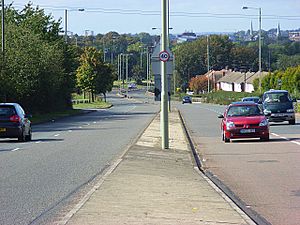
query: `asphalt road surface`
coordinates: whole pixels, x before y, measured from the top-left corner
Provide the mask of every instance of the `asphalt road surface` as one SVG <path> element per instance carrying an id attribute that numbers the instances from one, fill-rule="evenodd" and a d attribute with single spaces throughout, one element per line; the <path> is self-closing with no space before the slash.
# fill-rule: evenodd
<path id="1" fill-rule="evenodd" d="M 287 123 L 271 124 L 270 129 L 271 134 L 269 142 L 262 142 L 253 139 L 249 140 L 237 140 L 230 143 L 225 143 L 221 141 L 220 120 L 216 116 L 224 111 L 224 106 L 196 103 L 192 104 L 186 104 L 178 106 L 181 111 L 204 164 L 204 168 L 212 173 L 228 187 L 245 203 L 247 208 L 252 209 L 269 222 L 274 225 L 300 225 L 300 159 L 300 121 L 298 117 L 295 125 L 288 125 Z"/>
<path id="2" fill-rule="evenodd" d="M 145 103 L 146 99 L 143 91 L 136 91 L 129 94 L 134 95 L 139 99 L 128 99 L 117 97 L 115 93 L 108 95 L 108 101 L 112 102 L 114 107 L 104 110 L 96 110 L 90 113 L 79 116 L 67 118 L 39 125 L 33 127 L 33 138 L 31 142 L 20 143 L 12 139 L 0 139 L 0 224 L 6 225 L 29 224 L 50 224 L 54 217 L 75 199 L 89 189 L 95 178 L 105 170 L 114 158 L 122 153 L 135 139 L 150 122 L 160 107 L 153 103 Z"/>

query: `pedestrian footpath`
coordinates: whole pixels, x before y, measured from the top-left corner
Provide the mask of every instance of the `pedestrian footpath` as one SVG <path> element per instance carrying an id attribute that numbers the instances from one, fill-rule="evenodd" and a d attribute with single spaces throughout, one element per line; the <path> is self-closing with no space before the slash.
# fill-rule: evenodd
<path id="1" fill-rule="evenodd" d="M 64 218 L 57 224 L 80 225 L 117 225 L 121 224 L 136 225 L 214 225 L 256 224 L 245 214 L 206 177 L 195 167 L 191 152 L 180 120 L 178 112 L 174 111 L 169 114 L 170 145 L 170 149 L 166 150 L 161 149 L 160 127 L 159 114 L 151 123 L 135 144 L 131 146 L 128 150 L 115 164 L 111 169 L 109 173 L 105 174 L 102 180 L 85 198 L 82 202 L 78 205 Z"/>

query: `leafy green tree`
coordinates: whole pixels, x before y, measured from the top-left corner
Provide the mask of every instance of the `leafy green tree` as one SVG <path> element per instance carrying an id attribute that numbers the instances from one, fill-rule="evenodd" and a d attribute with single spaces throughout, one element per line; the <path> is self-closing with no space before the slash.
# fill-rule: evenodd
<path id="1" fill-rule="evenodd" d="M 95 99 L 95 94 L 102 93 L 105 97 L 107 91 L 111 91 L 113 84 L 114 79 L 115 81 L 115 75 L 113 74 L 113 70 L 111 66 L 103 62 L 100 52 L 95 49 L 97 48 L 91 47 L 86 47 L 83 52 L 80 58 L 80 65 L 77 70 L 77 84 L 79 88 L 86 92 L 90 92 L 91 94 L 92 101 L 96 100 Z"/>
<path id="2" fill-rule="evenodd" d="M 1 83 L 5 84 L 5 89 L 0 89 L 0 97 L 5 96 L 5 100 L 19 102 L 31 111 L 37 111 L 44 112 L 63 109 L 71 106 L 70 103 L 70 94 L 74 87 L 74 76 L 72 76 L 72 69 L 74 72 L 75 57 L 72 49 L 67 48 L 62 38 L 59 34 L 60 27 L 60 22 L 54 21 L 52 17 L 44 14 L 44 11 L 38 8 L 33 8 L 29 3 L 23 10 L 19 11 L 11 7 L 6 9 L 6 40 L 5 63 L 2 67 L 1 78 Z"/>

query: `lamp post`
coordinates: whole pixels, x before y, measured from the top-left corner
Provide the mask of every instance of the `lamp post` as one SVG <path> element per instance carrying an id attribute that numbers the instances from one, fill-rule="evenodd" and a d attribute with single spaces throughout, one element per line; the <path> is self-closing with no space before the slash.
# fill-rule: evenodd
<path id="1" fill-rule="evenodd" d="M 168 95 L 167 86 L 168 88 L 167 81 L 168 83 L 167 76 L 167 69 L 166 62 L 161 61 L 161 79 L 162 83 L 161 100 L 161 127 L 162 145 L 162 149 L 168 149 L 169 147 L 169 138 L 168 119 Z M 166 51 L 168 46 L 167 41 L 168 41 L 167 32 L 168 27 L 167 12 L 167 0 L 161 0 L 162 6 L 162 22 L 161 47 L 161 51 Z"/>
<path id="2" fill-rule="evenodd" d="M 68 30 L 68 11 L 67 9 L 64 10 L 65 18 L 65 40 L 66 44 L 68 42 L 68 38 L 67 34 Z M 76 10 L 68 10 L 70 11 L 85 11 L 85 10 L 84 8 L 80 8 Z M 3 1 L 5 0 L 1 0 Z"/>
<path id="3" fill-rule="evenodd" d="M 261 21 L 262 23 L 261 14 L 261 8 L 259 7 L 260 8 L 254 7 L 249 7 L 245 6 L 241 9 L 251 9 L 258 10 L 259 28 L 259 35 L 258 33 L 259 39 L 259 90 L 261 93 L 261 72 L 262 68 L 261 64 L 262 64 L 261 60 L 262 56 L 261 41 Z"/>
<path id="4" fill-rule="evenodd" d="M 1 48 L 3 59 L 4 62 L 5 50 L 5 35 L 4 37 L 5 33 L 5 22 L 4 24 L 5 16 L 4 18 L 5 13 L 4 11 L 5 9 L 4 4 L 4 0 L 2 0 L 1 3 L 1 9 L 2 7 L 1 13 L 1 17 L 2 25 L 1 23 L 2 31 L 2 43 L 1 41 L 2 45 Z"/>
<path id="5" fill-rule="evenodd" d="M 209 94 L 210 90 L 210 73 L 209 75 L 210 67 L 210 60 L 209 45 L 209 35 L 207 35 L 207 66 L 208 76 L 208 80 L 207 84 L 208 82 L 208 87 L 207 91 Z"/>

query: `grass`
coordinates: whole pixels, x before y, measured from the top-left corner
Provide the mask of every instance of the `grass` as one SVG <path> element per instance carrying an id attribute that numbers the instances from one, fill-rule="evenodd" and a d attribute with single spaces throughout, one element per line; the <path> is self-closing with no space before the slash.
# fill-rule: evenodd
<path id="1" fill-rule="evenodd" d="M 112 105 L 111 103 L 100 101 L 96 101 L 98 102 L 90 103 L 84 103 L 73 105 L 73 109 L 56 112 L 46 113 L 37 113 L 33 114 L 31 119 L 30 119 L 33 124 L 41 123 L 59 119 L 60 118 L 69 117 L 71 116 L 83 114 L 83 109 L 102 109 L 111 107 Z"/>
<path id="2" fill-rule="evenodd" d="M 67 117 L 81 114 L 82 112 L 82 110 L 74 109 L 69 109 L 71 110 L 58 111 L 60 112 L 42 113 L 43 114 L 39 113 L 33 114 L 31 119 L 30 119 L 33 124 L 41 123 L 50 121 L 65 117 Z"/>
<path id="3" fill-rule="evenodd" d="M 102 109 L 111 107 L 112 105 L 111 103 L 102 101 L 97 101 L 95 102 L 90 103 L 86 103 L 74 104 L 73 107 L 75 109 Z"/>

